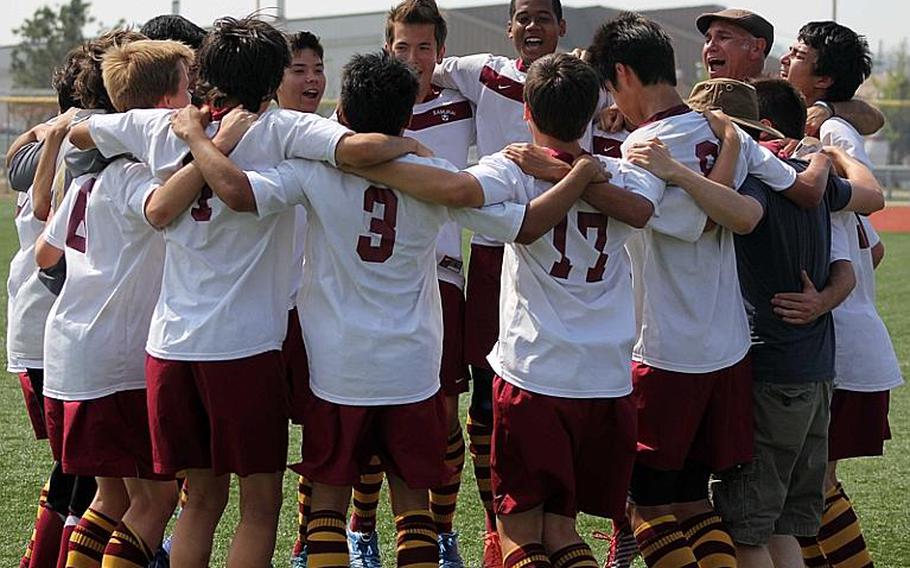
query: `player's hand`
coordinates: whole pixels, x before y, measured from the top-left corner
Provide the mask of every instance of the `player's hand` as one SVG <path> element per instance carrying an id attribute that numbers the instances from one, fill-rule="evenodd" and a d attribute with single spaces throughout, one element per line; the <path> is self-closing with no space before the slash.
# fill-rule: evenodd
<path id="1" fill-rule="evenodd" d="M 411 139 L 415 145 L 415 149 L 412 153 L 420 157 L 431 158 L 435 156 L 432 150 L 417 140 L 415 139 Z"/>
<path id="2" fill-rule="evenodd" d="M 585 49 L 581 48 L 575 48 L 569 53 L 573 56 L 586 62 L 590 62 L 590 56 L 589 52 Z"/>
<path id="3" fill-rule="evenodd" d="M 173 132 L 182 140 L 187 141 L 194 136 L 204 135 L 204 130 L 210 121 L 210 117 L 207 106 L 200 109 L 190 104 L 174 113 L 171 118 L 171 124 Z"/>
<path id="4" fill-rule="evenodd" d="M 541 180 L 557 183 L 571 171 L 571 166 L 563 161 L 556 158 L 540 146 L 526 143 L 515 143 L 509 145 L 503 150 L 503 154 L 518 165 L 524 173 Z"/>
<path id="5" fill-rule="evenodd" d="M 581 169 L 583 173 L 589 176 L 589 184 L 603 183 L 609 181 L 610 177 L 610 173 L 605 169 L 602 162 L 590 154 L 582 154 L 573 161 L 572 169 Z"/>
<path id="6" fill-rule="evenodd" d="M 670 181 L 682 165 L 672 158 L 666 145 L 658 137 L 648 141 L 635 143 L 630 147 L 626 158 L 629 162 L 646 170 L 663 180 Z"/>
<path id="7" fill-rule="evenodd" d="M 221 120 L 218 131 L 212 141 L 220 151 L 226 155 L 230 153 L 252 125 L 259 118 L 256 114 L 245 110 L 240 107 L 235 107 Z"/>
<path id="8" fill-rule="evenodd" d="M 626 121 L 624 115 L 620 112 L 618 107 L 614 104 L 601 110 L 597 117 L 598 125 L 600 129 L 606 132 L 615 133 L 624 130 Z"/>
<path id="9" fill-rule="evenodd" d="M 60 140 L 62 140 L 68 133 L 75 115 L 80 109 L 73 107 L 65 112 L 57 116 L 51 124 L 46 125 L 47 128 L 44 133 L 45 137 L 53 136 Z"/>
<path id="10" fill-rule="evenodd" d="M 702 114 L 707 120 L 712 131 L 719 140 L 726 141 L 738 138 L 738 134 L 735 125 L 726 114 L 719 110 L 707 110 Z"/>
<path id="11" fill-rule="evenodd" d="M 793 325 L 806 325 L 812 322 L 825 313 L 824 303 L 820 294 L 806 271 L 802 269 L 801 276 L 803 284 L 803 292 L 793 293 L 776 293 L 771 300 L 774 313 L 786 323 Z"/>
<path id="12" fill-rule="evenodd" d="M 851 158 L 842 148 L 834 146 L 824 146 L 820 152 L 831 159 L 832 165 L 838 176 L 846 177 L 845 169 L 845 165 Z"/>
<path id="13" fill-rule="evenodd" d="M 827 109 L 817 105 L 812 105 L 807 108 L 807 117 L 805 133 L 809 136 L 817 137 L 821 126 L 825 121 L 832 117 L 832 113 Z"/>

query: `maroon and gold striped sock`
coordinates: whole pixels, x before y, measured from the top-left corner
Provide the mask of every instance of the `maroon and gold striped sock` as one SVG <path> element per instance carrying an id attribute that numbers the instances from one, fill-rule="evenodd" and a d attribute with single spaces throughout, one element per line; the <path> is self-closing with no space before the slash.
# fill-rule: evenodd
<path id="1" fill-rule="evenodd" d="M 339 512 L 328 510 L 321 510 L 310 513 L 307 529 L 308 568 L 348 568 L 350 562 L 346 537 L 344 515 Z"/>
<path id="2" fill-rule="evenodd" d="M 491 480 L 490 459 L 492 432 L 492 426 L 483 422 L 477 417 L 469 413 L 466 426 L 469 440 L 469 451 L 472 458 L 473 468 L 481 502 L 489 515 L 492 511 L 492 499 Z"/>
<path id="3" fill-rule="evenodd" d="M 699 568 L 728 568 L 736 566 L 736 550 L 731 537 L 719 516 L 713 511 L 698 514 L 679 522 L 679 528 L 683 533 L 698 563 Z"/>
<path id="4" fill-rule="evenodd" d="M 831 568 L 871 568 L 873 564 L 860 527 L 859 520 L 848 497 L 839 483 L 827 492 L 821 526 L 817 537 L 818 543 Z"/>
<path id="5" fill-rule="evenodd" d="M 50 483 L 50 479 L 48 479 L 43 486 L 39 494 L 39 501 L 36 514 L 35 524 L 25 551 L 20 561 L 19 568 L 28 568 L 32 554 L 33 553 L 37 530 L 37 524 L 42 514 L 47 498 Z"/>
<path id="6" fill-rule="evenodd" d="M 538 543 L 527 543 L 511 551 L 503 560 L 503 568 L 553 568 L 550 560 L 542 544 Z"/>
<path id="7" fill-rule="evenodd" d="M 635 537 L 644 561 L 649 568 L 698 568 L 698 563 L 684 535 L 680 530 L 675 515 L 665 515 L 641 523 L 634 531 Z"/>
<path id="8" fill-rule="evenodd" d="M 359 482 L 353 487 L 353 509 L 350 522 L 351 531 L 369 534 L 375 530 L 377 508 L 384 476 L 381 462 L 378 456 L 373 456 L 370 461 L 365 471 L 361 476 Z"/>
<path id="9" fill-rule="evenodd" d="M 439 562 L 438 535 L 432 515 L 426 510 L 413 510 L 396 516 L 395 520 L 397 535 L 397 566 L 412 568 L 436 568 Z"/>
<path id="10" fill-rule="evenodd" d="M 53 566 L 57 558 L 61 541 L 61 534 L 63 530 L 65 517 L 45 503 L 35 523 L 34 534 L 29 566 L 43 567 L 48 566 Z"/>
<path id="11" fill-rule="evenodd" d="M 146 568 L 151 560 L 153 553 L 143 539 L 129 528 L 122 520 L 114 530 L 105 548 L 102 563 L 102 568 Z"/>
<path id="12" fill-rule="evenodd" d="M 66 568 L 100 568 L 104 550 L 118 522 L 90 508 L 85 511 L 74 529 L 69 541 Z"/>
<path id="13" fill-rule="evenodd" d="M 312 490 L 312 485 L 307 478 L 302 475 L 298 477 L 298 489 L 297 493 L 298 513 L 297 517 L 298 521 L 298 531 L 293 550 L 293 556 L 299 556 L 303 551 L 306 545 L 306 540 L 307 524 L 310 511 L 310 506 Z"/>
<path id="14" fill-rule="evenodd" d="M 806 568 L 830 568 L 824 553 L 821 548 L 816 537 L 795 537 L 801 547 L 801 551 Z"/>
<path id="15" fill-rule="evenodd" d="M 71 510 L 64 523 L 63 530 L 60 537 L 59 548 L 59 552 L 56 564 L 56 568 L 66 568 L 67 559 L 69 547 L 69 542 L 73 532 L 80 520 L 80 517 L 74 514 Z"/>
<path id="16" fill-rule="evenodd" d="M 438 533 L 451 533 L 453 529 L 453 521 L 456 509 L 465 459 L 465 448 L 462 430 L 459 424 L 457 429 L 449 435 L 445 461 L 446 466 L 454 472 L 446 484 L 430 491 L 430 508 Z"/>
<path id="17" fill-rule="evenodd" d="M 598 564 L 591 550 L 586 543 L 580 542 L 562 548 L 550 555 L 550 558 L 553 568 L 598 568 Z"/>

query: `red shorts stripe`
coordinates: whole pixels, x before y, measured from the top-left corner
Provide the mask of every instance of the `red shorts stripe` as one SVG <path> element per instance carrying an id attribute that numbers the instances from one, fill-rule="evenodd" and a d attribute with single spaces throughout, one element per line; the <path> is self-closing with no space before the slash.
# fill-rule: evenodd
<path id="1" fill-rule="evenodd" d="M 146 365 L 149 416 L 152 433 L 152 445 L 155 472 L 173 474 L 188 468 L 213 469 L 215 475 L 234 473 L 241 476 L 282 471 L 286 467 L 289 410 L 284 361 L 279 351 L 271 351 L 238 360 L 194 362 L 166 360 L 147 356 Z"/>
<path id="2" fill-rule="evenodd" d="M 486 357 L 491 351 L 498 338 L 500 285 L 503 254 L 504 248 L 484 245 L 472 244 L 466 290 L 464 354 L 466 362 L 470 365 L 490 369 Z"/>
<path id="3" fill-rule="evenodd" d="M 888 416 L 890 401 L 890 391 L 870 392 L 859 392 L 835 389 L 831 403 L 831 414 L 829 426 L 828 455 L 829 461 L 858 457 L 883 455 L 884 441 L 892 439 Z"/>
<path id="4" fill-rule="evenodd" d="M 464 294 L 458 286 L 440 280 L 439 285 L 442 307 L 444 333 L 440 377 L 442 391 L 447 396 L 456 396 L 469 390 L 468 379 L 469 374 L 464 357 L 464 334 L 465 300 Z"/>
<path id="5" fill-rule="evenodd" d="M 366 470 L 372 456 L 379 455 L 385 469 L 403 479 L 412 489 L 429 489 L 444 484 L 453 473 L 444 463 L 447 443 L 445 399 L 440 389 L 437 394 L 423 401 L 411 404 L 384 406 L 360 406 L 338 405 L 313 396 L 305 417 L 302 447 L 302 462 L 293 466 L 294 470 L 314 481 L 331 485 L 352 486 Z"/>
<path id="6" fill-rule="evenodd" d="M 639 433 L 638 458 L 642 464 L 659 470 L 674 471 L 681 470 L 686 460 L 691 459 L 718 472 L 752 460 L 753 450 L 752 374 L 749 356 L 727 368 L 708 373 L 685 373 L 663 370 L 633 361 L 633 395 L 637 404 Z"/>
<path id="7" fill-rule="evenodd" d="M 290 407 L 290 419 L 296 424 L 302 424 L 304 410 L 311 394 L 309 384 L 308 360 L 297 308 L 290 309 L 288 316 L 288 331 L 282 346 L 282 355 L 285 365 L 285 370 L 288 383 Z"/>
<path id="8" fill-rule="evenodd" d="M 156 474 L 153 468 L 145 388 L 116 392 L 101 398 L 77 401 L 55 401 L 53 405 L 58 413 L 61 406 L 63 418 L 61 463 L 65 473 L 86 476 L 164 480 L 173 478 Z"/>
<path id="9" fill-rule="evenodd" d="M 47 429 L 45 423 L 43 397 L 41 390 L 43 381 L 33 381 L 28 372 L 20 372 L 18 377 L 30 423 L 36 439 L 40 440 L 48 438 Z"/>
<path id="10" fill-rule="evenodd" d="M 545 512 L 573 517 L 582 512 L 607 518 L 620 518 L 624 516 L 636 447 L 636 408 L 631 396 L 615 398 L 573 399 L 547 396 L 522 389 L 497 376 L 494 380 L 494 417 L 491 464 L 494 511 L 498 514 L 519 513 L 543 504 Z"/>

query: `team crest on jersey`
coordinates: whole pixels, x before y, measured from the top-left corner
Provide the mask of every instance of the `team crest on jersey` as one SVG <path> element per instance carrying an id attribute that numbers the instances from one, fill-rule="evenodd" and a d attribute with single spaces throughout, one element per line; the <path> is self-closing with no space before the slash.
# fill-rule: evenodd
<path id="1" fill-rule="evenodd" d="M 456 118 L 458 113 L 453 109 L 445 108 L 432 109 L 432 114 L 436 117 L 443 122 L 448 122 Z"/>

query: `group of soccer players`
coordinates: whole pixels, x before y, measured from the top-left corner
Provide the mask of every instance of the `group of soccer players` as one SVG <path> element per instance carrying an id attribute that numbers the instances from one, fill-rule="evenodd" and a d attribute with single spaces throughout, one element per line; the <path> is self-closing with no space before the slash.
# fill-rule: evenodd
<path id="1" fill-rule="evenodd" d="M 609 566 L 626 566 L 638 550 L 649 567 L 872 566 L 855 514 L 834 470 L 838 459 L 880 454 L 888 433 L 888 391 L 903 382 L 889 337 L 874 306 L 874 274 L 884 249 L 864 216 L 883 207 L 882 190 L 869 170 L 861 136 L 882 127 L 881 114 L 853 96 L 872 69 L 865 39 L 833 21 L 808 23 L 781 63 L 781 80 L 761 77 L 773 39 L 773 26 L 751 11 L 725 10 L 698 18 L 708 79 L 680 98 L 671 41 L 657 23 L 629 12 L 603 23 L 584 52 L 556 54 L 565 25 L 559 0 L 512 0 L 507 31 L 517 54 L 445 57 L 446 23 L 433 0 L 405 0 L 387 13 L 384 50 L 352 57 L 343 70 L 340 98 L 332 120 L 315 115 L 324 91 L 323 48 L 311 33 L 283 34 L 259 18 L 219 18 L 208 33 L 175 15 L 155 18 L 138 32 L 112 31 L 73 50 L 54 76 L 61 114 L 21 135 L 8 154 L 12 185 L 21 191 L 16 220 L 21 246 L 9 270 L 9 370 L 19 373 L 36 436 L 49 438 L 55 460 L 22 567 L 207 566 L 233 474 L 239 479 L 240 521 L 233 534 L 227 566 L 266 567 L 273 557 L 291 421 L 302 425 L 297 534 L 292 566 L 381 567 L 375 516 L 384 477 L 395 517 L 398 567 L 463 566 L 453 521 L 466 457 L 458 397 L 469 390 L 468 445 L 485 514 L 483 566 L 581 568 L 599 565 L 574 522 L 579 511 L 613 520 Z M 461 250 L 462 228 L 474 232 L 466 275 Z M 164 533 L 175 508 L 180 510 L 172 536 Z M 480 162 L 468 165 L 472 145 Z"/>

